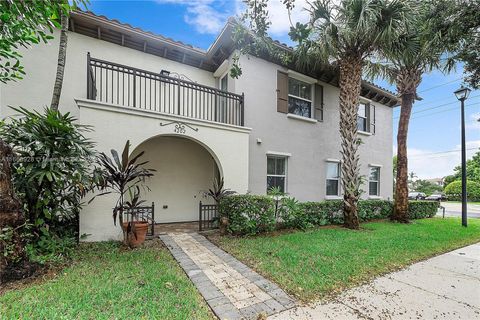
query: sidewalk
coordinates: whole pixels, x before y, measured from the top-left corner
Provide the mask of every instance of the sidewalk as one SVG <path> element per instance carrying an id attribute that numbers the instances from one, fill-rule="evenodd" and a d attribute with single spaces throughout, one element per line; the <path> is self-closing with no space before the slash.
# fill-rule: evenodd
<path id="1" fill-rule="evenodd" d="M 271 315 L 293 307 L 295 303 L 285 292 L 276 285 L 261 276 L 239 261 L 210 242 L 204 237 L 195 233 L 169 233 L 160 237 L 175 258 L 202 295 L 213 311 L 219 319 L 239 320 L 244 319 L 257 319 L 258 314 Z"/>
<path id="2" fill-rule="evenodd" d="M 381 277 L 368 284 L 346 291 L 331 302 L 317 303 L 311 306 L 297 307 L 272 316 L 268 319 L 404 319 L 480 319 L 480 243 L 450 252 L 413 265 L 404 270 Z"/>

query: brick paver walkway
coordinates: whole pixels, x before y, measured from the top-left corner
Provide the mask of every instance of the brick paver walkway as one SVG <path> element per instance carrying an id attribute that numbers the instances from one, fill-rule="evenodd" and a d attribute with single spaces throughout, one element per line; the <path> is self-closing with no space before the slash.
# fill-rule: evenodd
<path id="1" fill-rule="evenodd" d="M 170 233 L 160 237 L 203 296 L 216 315 L 221 319 L 256 319 L 258 314 L 265 313 L 271 315 L 295 306 L 294 300 L 275 284 L 264 278 L 236 259 L 210 242 L 204 237 L 198 234 Z"/>

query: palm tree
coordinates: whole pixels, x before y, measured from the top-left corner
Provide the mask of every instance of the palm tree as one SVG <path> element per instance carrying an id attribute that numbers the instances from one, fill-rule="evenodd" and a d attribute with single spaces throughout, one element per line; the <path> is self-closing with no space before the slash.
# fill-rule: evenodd
<path id="1" fill-rule="evenodd" d="M 422 75 L 426 72 L 441 68 L 448 70 L 452 68 L 452 63 L 444 63 L 445 47 L 442 40 L 444 36 L 441 32 L 434 32 L 432 19 L 438 14 L 439 9 L 434 0 L 419 2 L 416 8 L 415 15 L 411 20 L 412 28 L 404 29 L 405 33 L 391 46 L 383 52 L 387 62 L 373 63 L 367 66 L 369 76 L 381 76 L 396 85 L 398 95 L 401 100 L 401 107 L 397 138 L 397 162 L 394 211 L 392 219 L 401 222 L 408 222 L 408 179 L 409 181 L 407 150 L 407 142 L 409 122 L 413 105 L 415 101 L 420 99 L 417 94 L 417 89 L 421 82 Z"/>
<path id="2" fill-rule="evenodd" d="M 381 52 L 388 47 L 401 35 L 408 22 L 410 6 L 408 1 L 392 0 L 343 0 L 338 4 L 328 0 L 314 2 L 309 10 L 311 14 L 311 20 L 307 26 L 296 25 L 298 28 L 293 28 L 291 34 L 307 34 L 299 39 L 300 44 L 296 60 L 305 67 L 312 63 L 312 58 L 321 63 L 333 60 L 339 69 L 340 103 L 340 124 L 342 163 L 342 183 L 344 190 L 344 219 L 346 227 L 355 229 L 359 228 L 359 221 L 357 211 L 361 180 L 359 173 L 359 157 L 358 152 L 359 140 L 357 134 L 357 117 L 363 69 L 366 62 L 372 55 Z M 302 32 L 294 32 L 300 28 Z"/>
<path id="3" fill-rule="evenodd" d="M 284 21 L 291 24 L 290 38 L 299 44 L 295 49 L 293 55 L 286 55 L 283 60 L 292 59 L 300 68 L 307 70 L 319 65 L 332 64 L 339 69 L 340 104 L 339 102 L 342 163 L 341 175 L 344 192 L 344 224 L 346 228 L 359 229 L 359 220 L 357 210 L 361 180 L 359 173 L 359 162 L 358 147 L 360 143 L 357 134 L 357 117 L 363 68 L 368 58 L 389 46 L 402 34 L 409 16 L 411 6 L 409 0 L 343 0 L 339 2 L 335 0 L 318 0 L 308 3 L 309 7 L 305 8 L 310 14 L 310 20 L 308 24 L 297 23 L 294 27 L 291 21 Z M 268 48 L 265 44 L 266 33 L 270 25 L 268 18 L 267 0 L 246 0 L 247 10 L 244 16 L 244 21 L 249 21 L 249 26 L 257 37 L 263 40 L 258 42 L 263 49 Z M 240 52 L 252 51 L 252 41 L 245 41 L 240 37 L 239 43 L 248 49 Z M 295 7 L 295 0 L 282 0 L 289 12 Z"/>
<path id="4" fill-rule="evenodd" d="M 52 110 L 58 111 L 59 104 L 62 88 L 64 75 L 64 71 L 66 63 L 67 46 L 68 38 L 68 27 L 69 21 L 68 12 L 63 12 L 63 9 L 60 14 L 61 22 L 61 27 L 59 44 L 59 48 L 56 75 L 52 97 L 51 106 Z"/>

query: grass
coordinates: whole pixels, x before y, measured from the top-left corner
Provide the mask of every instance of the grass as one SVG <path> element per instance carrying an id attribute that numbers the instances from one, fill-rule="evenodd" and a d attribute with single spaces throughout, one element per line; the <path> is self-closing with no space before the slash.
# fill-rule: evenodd
<path id="1" fill-rule="evenodd" d="M 158 245 L 153 247 L 129 251 L 121 249 L 117 243 L 81 244 L 71 266 L 67 267 L 52 279 L 39 284 L 35 284 L 16 290 L 10 290 L 0 296 L 0 314 L 2 319 L 211 319 L 212 315 L 200 295 L 166 249 Z"/>
<path id="2" fill-rule="evenodd" d="M 338 227 L 321 228 L 305 232 L 284 233 L 279 235 L 272 235 L 242 238 L 223 237 L 212 239 L 223 248 L 248 264 L 260 273 L 274 281 L 287 291 L 303 301 L 309 301 L 330 295 L 368 280 L 374 277 L 400 268 L 417 261 L 470 244 L 480 241 L 480 219 L 470 219 L 468 228 L 461 227 L 459 218 L 444 219 L 433 218 L 414 221 L 410 224 L 400 224 L 383 221 L 362 224 L 362 230 L 354 231 Z"/>

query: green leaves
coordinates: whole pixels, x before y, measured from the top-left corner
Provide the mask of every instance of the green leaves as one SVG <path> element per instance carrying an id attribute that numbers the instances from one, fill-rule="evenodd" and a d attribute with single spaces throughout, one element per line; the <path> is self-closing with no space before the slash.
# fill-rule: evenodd
<path id="1" fill-rule="evenodd" d="M 13 162 L 14 174 L 14 186 L 25 206 L 26 215 L 30 218 L 30 222 L 38 225 L 39 221 L 45 225 L 53 223 L 59 219 L 68 219 L 78 215 L 81 205 L 81 198 L 91 184 L 90 158 L 94 155 L 92 142 L 83 136 L 83 132 L 90 131 L 89 127 L 76 124 L 75 119 L 68 113 L 63 114 L 46 108 L 43 113 L 36 111 L 30 111 L 23 108 L 13 108 L 22 117 L 13 117 L 7 122 L 0 123 L 0 134 L 5 141 L 13 147 L 16 157 Z"/>
<path id="2" fill-rule="evenodd" d="M 24 69 L 20 62 L 21 55 L 18 52 L 19 46 L 25 47 L 42 42 L 46 43 L 54 37 L 51 34 L 54 28 L 58 28 L 60 12 L 67 14 L 80 4 L 86 5 L 89 0 L 75 0 L 69 1 L 47 0 L 30 0 L 28 1 L 0 1 L 0 16 L 1 26 L 0 49 L 0 82 L 6 82 L 21 79 L 24 73 Z"/>

